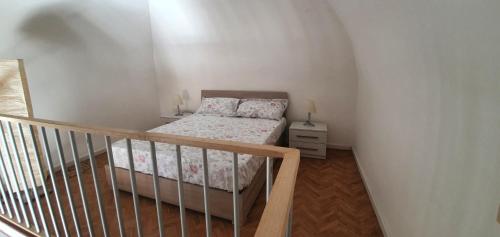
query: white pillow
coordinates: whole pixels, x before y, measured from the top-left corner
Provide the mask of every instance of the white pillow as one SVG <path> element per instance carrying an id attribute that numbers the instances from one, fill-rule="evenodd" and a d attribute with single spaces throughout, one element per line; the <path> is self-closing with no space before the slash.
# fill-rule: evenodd
<path id="1" fill-rule="evenodd" d="M 239 99 L 235 98 L 213 97 L 211 98 L 203 98 L 201 104 L 200 108 L 198 109 L 196 113 L 201 114 L 213 114 L 225 116 L 235 116 L 239 101 Z"/>
<path id="2" fill-rule="evenodd" d="M 258 118 L 278 120 L 282 118 L 283 114 L 287 108 L 288 100 L 284 99 L 243 99 L 237 110 L 237 116 L 252 118 Z"/>

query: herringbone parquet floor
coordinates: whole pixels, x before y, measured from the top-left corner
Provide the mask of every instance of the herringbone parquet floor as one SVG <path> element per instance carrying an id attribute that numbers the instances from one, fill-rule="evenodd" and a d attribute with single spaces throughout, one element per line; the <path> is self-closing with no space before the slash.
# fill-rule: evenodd
<path id="1" fill-rule="evenodd" d="M 303 158 L 300 165 L 295 192 L 294 203 L 293 236 L 382 236 L 381 231 L 351 151 L 328 150 L 326 160 L 320 160 Z M 108 222 L 112 236 L 118 236 L 118 231 L 111 189 L 105 181 L 104 165 L 107 163 L 105 154 L 97 157 L 99 181 L 99 185 L 103 191 L 103 199 Z M 158 236 L 158 228 L 156 220 L 156 212 L 154 199 L 141 198 L 140 205 L 142 215 L 141 224 L 145 236 Z M 90 204 L 91 213 L 94 230 L 98 236 L 102 236 L 101 228 L 95 193 L 88 162 L 82 162 L 84 173 L 84 183 Z M 167 236 L 180 236 L 180 224 L 177 206 L 163 204 L 163 211 Z M 248 220 L 242 228 L 242 236 L 253 236 L 265 204 L 263 189 L 249 216 Z M 127 236 L 135 236 L 135 222 L 131 194 L 122 191 L 120 194 L 126 229 Z M 87 237 L 87 224 L 85 220 L 82 204 L 74 170 L 70 168 L 69 172 L 71 181 L 70 185 L 76 205 L 81 229 Z M 189 236 L 205 236 L 205 230 L 204 215 L 193 211 L 187 210 L 187 216 L 189 231 Z M 58 176 L 58 187 L 62 194 L 63 209 L 72 236 L 77 236 L 72 219 L 62 178 Z M 232 222 L 213 217 L 213 236 L 232 236 Z M 54 194 L 50 194 L 51 202 L 55 208 Z M 45 217 L 48 218 L 48 211 L 45 204 Z M 55 214 L 58 215 L 57 208 Z"/>

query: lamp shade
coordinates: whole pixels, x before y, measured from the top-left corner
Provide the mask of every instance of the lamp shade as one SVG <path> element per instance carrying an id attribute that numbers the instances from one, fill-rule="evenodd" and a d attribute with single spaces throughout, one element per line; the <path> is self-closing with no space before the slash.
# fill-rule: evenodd
<path id="1" fill-rule="evenodd" d="M 179 95 L 178 94 L 175 98 L 175 104 L 178 105 L 183 105 L 183 100 L 181 96 Z"/>
<path id="2" fill-rule="evenodd" d="M 307 100 L 307 112 L 311 113 L 315 113 L 317 112 L 316 107 L 314 100 Z"/>

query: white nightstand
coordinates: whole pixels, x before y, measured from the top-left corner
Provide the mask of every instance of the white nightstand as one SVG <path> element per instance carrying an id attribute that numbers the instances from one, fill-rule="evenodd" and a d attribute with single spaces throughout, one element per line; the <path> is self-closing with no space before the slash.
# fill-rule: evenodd
<path id="1" fill-rule="evenodd" d="M 188 112 L 183 112 L 183 115 L 173 115 L 175 114 L 170 115 L 160 116 L 163 122 L 167 124 L 178 120 L 193 114 L 194 113 Z"/>
<path id="2" fill-rule="evenodd" d="M 326 153 L 327 131 L 327 125 L 323 123 L 313 122 L 314 126 L 315 127 L 305 126 L 303 122 L 293 122 L 289 129 L 289 146 L 300 150 L 301 156 L 306 157 L 322 159 L 326 159 Z"/>

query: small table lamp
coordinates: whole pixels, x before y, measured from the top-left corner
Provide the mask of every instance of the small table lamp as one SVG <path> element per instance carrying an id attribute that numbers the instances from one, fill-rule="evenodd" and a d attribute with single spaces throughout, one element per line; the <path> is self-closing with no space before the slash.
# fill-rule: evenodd
<path id="1" fill-rule="evenodd" d="M 306 122 L 303 124 L 306 126 L 310 126 L 314 127 L 315 126 L 311 121 L 311 113 L 315 113 L 317 112 L 314 100 L 307 100 L 307 104 L 308 118 Z"/>
<path id="2" fill-rule="evenodd" d="M 177 114 L 176 112 L 175 116 L 182 116 L 183 114 L 180 108 L 180 105 L 183 105 L 183 100 L 181 96 L 179 95 L 178 94 L 175 98 L 175 102 L 177 106 Z"/>

